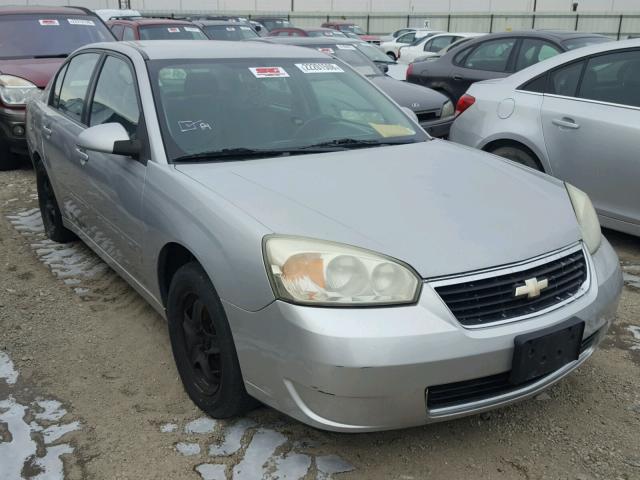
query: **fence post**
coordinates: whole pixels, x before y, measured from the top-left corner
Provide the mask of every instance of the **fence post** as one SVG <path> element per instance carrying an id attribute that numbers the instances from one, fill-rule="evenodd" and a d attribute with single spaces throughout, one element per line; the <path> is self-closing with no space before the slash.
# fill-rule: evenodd
<path id="1" fill-rule="evenodd" d="M 532 15 L 532 20 L 531 29 L 534 30 L 535 30 L 535 25 L 536 17 L 535 13 L 533 14 Z"/>
<path id="2" fill-rule="evenodd" d="M 450 32 L 451 16 L 451 14 L 448 15 L 447 24 L 447 32 Z"/>
<path id="3" fill-rule="evenodd" d="M 489 33 L 493 33 L 493 28 L 494 14 L 491 14 L 490 17 L 490 22 Z"/>
<path id="4" fill-rule="evenodd" d="M 370 34 L 370 16 L 368 13 L 366 21 L 366 30 L 367 34 Z"/>
<path id="5" fill-rule="evenodd" d="M 619 20 L 618 30 L 617 35 L 617 40 L 620 40 L 622 27 L 623 19 L 624 15 L 621 14 Z"/>
<path id="6" fill-rule="evenodd" d="M 576 17 L 574 30 L 577 31 L 578 31 L 579 19 L 579 15 L 580 14 L 576 13 Z"/>
<path id="7" fill-rule="evenodd" d="M 330 21 L 330 15 L 327 15 L 326 18 L 326 22 L 329 23 Z"/>
<path id="8" fill-rule="evenodd" d="M 407 15 L 407 20 L 406 27 L 409 28 L 410 26 L 410 15 Z"/>

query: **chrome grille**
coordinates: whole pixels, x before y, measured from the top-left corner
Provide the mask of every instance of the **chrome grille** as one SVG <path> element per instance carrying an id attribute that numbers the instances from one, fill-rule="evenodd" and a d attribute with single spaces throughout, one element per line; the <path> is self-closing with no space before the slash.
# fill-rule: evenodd
<path id="1" fill-rule="evenodd" d="M 536 266 L 504 274 L 465 281 L 463 277 L 459 283 L 448 284 L 434 287 L 437 292 L 459 322 L 465 326 L 472 327 L 511 319 L 536 313 L 568 300 L 576 295 L 588 278 L 587 264 L 582 248 L 544 263 L 536 262 Z M 515 297 L 516 287 L 525 286 L 526 279 L 548 280 L 548 287 L 541 290 L 539 296 L 532 298 L 527 296 Z"/>

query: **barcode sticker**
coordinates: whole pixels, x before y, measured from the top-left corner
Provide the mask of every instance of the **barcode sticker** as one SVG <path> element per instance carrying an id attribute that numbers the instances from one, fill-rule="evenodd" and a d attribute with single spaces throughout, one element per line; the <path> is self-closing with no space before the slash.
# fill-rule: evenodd
<path id="1" fill-rule="evenodd" d="M 307 63 L 303 64 L 294 64 L 298 69 L 304 73 L 308 74 L 323 73 L 344 73 L 344 70 L 335 64 L 323 63 Z"/>
<path id="2" fill-rule="evenodd" d="M 68 23 L 72 25 L 93 26 L 95 26 L 95 22 L 93 20 L 83 19 L 67 19 Z"/>
<path id="3" fill-rule="evenodd" d="M 337 48 L 343 50 L 356 50 L 356 47 L 352 45 L 337 45 Z"/>

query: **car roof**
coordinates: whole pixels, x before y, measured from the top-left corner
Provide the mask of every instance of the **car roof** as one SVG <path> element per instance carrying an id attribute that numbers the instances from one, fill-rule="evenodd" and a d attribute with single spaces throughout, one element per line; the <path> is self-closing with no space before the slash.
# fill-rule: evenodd
<path id="1" fill-rule="evenodd" d="M 49 7 L 31 6 L 27 7 L 7 6 L 0 6 L 0 15 L 19 14 L 48 14 L 71 15 L 96 15 L 92 12 L 79 7 Z"/>
<path id="2" fill-rule="evenodd" d="M 332 21 L 325 22 L 325 24 L 338 25 L 356 25 L 356 22 L 344 20 L 330 20 Z"/>
<path id="3" fill-rule="evenodd" d="M 632 39 L 628 40 L 614 41 L 596 44 L 571 50 L 555 56 L 526 68 L 507 77 L 509 82 L 518 85 L 562 64 L 590 55 L 631 48 L 636 48 L 640 47 L 640 39 Z"/>
<path id="4" fill-rule="evenodd" d="M 202 26 L 249 26 L 248 23 L 230 20 L 196 20 L 191 23 Z"/>
<path id="5" fill-rule="evenodd" d="M 341 37 L 262 37 L 253 41 L 256 41 L 266 43 L 274 43 L 286 45 L 308 46 L 329 45 L 354 45 L 364 43 L 362 40 L 358 40 Z"/>
<path id="6" fill-rule="evenodd" d="M 183 42 L 171 40 L 151 40 L 143 41 L 107 42 L 91 44 L 83 47 L 79 50 L 94 48 L 116 51 L 126 54 L 130 54 L 136 51 L 146 59 L 153 60 L 196 59 L 231 59 L 254 58 L 280 58 L 284 59 L 311 58 L 326 59 L 326 55 L 308 48 L 286 45 L 272 45 L 258 41 L 234 42 L 203 40 L 190 40 L 186 49 Z"/>
<path id="7" fill-rule="evenodd" d="M 193 25 L 193 23 L 189 21 L 176 19 L 154 18 L 136 18 L 130 19 L 117 19 L 111 20 L 108 22 L 127 23 L 129 24 L 146 25 Z"/>
<path id="8" fill-rule="evenodd" d="M 568 39 L 588 37 L 604 37 L 604 35 L 594 33 L 557 30 L 534 29 L 532 30 L 524 30 L 508 32 L 489 33 L 483 36 L 485 40 L 489 38 L 514 37 L 533 37 L 559 41 L 563 41 Z"/>

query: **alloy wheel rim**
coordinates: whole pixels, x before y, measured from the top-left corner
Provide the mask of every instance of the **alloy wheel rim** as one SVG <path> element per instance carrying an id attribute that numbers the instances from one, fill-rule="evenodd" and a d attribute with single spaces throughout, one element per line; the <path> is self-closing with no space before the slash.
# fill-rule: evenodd
<path id="1" fill-rule="evenodd" d="M 221 366 L 219 340 L 210 315 L 207 308 L 198 295 L 188 294 L 184 296 L 182 316 L 182 329 L 184 345 L 187 361 L 197 387 L 201 392 L 207 395 L 215 395 L 220 388 L 222 371 Z"/>
<path id="2" fill-rule="evenodd" d="M 45 178 L 42 185 L 44 192 L 44 217 L 43 219 L 47 226 L 51 229 L 55 223 L 55 206 L 49 181 Z"/>

